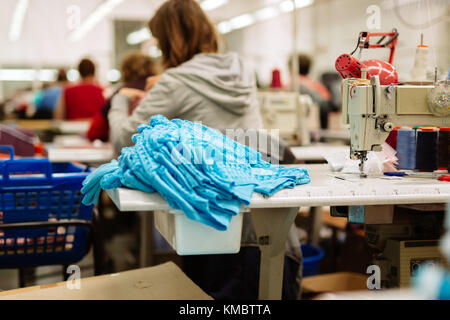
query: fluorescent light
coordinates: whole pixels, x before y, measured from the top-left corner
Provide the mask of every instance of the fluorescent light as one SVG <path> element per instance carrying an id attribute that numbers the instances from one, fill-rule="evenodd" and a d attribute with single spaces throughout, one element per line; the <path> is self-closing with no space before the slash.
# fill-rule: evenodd
<path id="1" fill-rule="evenodd" d="M 3 81 L 34 81 L 36 77 L 36 70 L 30 69 L 1 69 L 0 72 L 0 80 Z"/>
<path id="2" fill-rule="evenodd" d="M 257 12 L 254 13 L 254 17 L 259 21 L 269 19 L 279 15 L 279 11 L 276 7 L 270 6 L 257 11 Z"/>
<path id="3" fill-rule="evenodd" d="M 115 69 L 112 69 L 108 71 L 107 77 L 108 81 L 112 82 L 116 82 L 120 80 L 121 76 L 121 72 L 119 70 Z"/>
<path id="4" fill-rule="evenodd" d="M 202 1 L 200 5 L 201 5 L 202 9 L 206 11 L 210 11 L 220 7 L 227 3 L 229 1 L 227 0 L 205 0 L 203 1 Z"/>
<path id="5" fill-rule="evenodd" d="M 42 69 L 38 71 L 38 75 L 37 77 L 39 81 L 50 82 L 55 81 L 57 77 L 57 70 L 51 69 Z"/>
<path id="6" fill-rule="evenodd" d="M 233 29 L 238 29 L 243 28 L 250 25 L 254 23 L 255 20 L 251 14 L 244 14 L 233 18 L 229 20 L 229 22 Z"/>
<path id="7" fill-rule="evenodd" d="M 315 0 L 295 0 L 296 9 L 297 8 L 301 8 L 311 5 L 314 1 Z"/>
<path id="8" fill-rule="evenodd" d="M 151 37 L 151 33 L 148 28 L 142 28 L 142 29 L 135 31 L 131 33 L 127 36 L 127 43 L 131 45 L 136 45 L 150 39 Z M 205 0 L 200 3 L 200 4 L 203 10 L 208 11 L 210 11 L 220 7 L 229 2 L 227 1 L 229 0 Z M 154 51 L 155 57 L 159 57 L 160 55 L 161 54 L 156 51 Z M 223 32 L 219 30 L 222 34 L 227 32 Z"/>
<path id="9" fill-rule="evenodd" d="M 0 69 L 0 81 L 34 81 L 39 80 L 37 81 L 51 82 L 56 80 L 57 70 L 53 69 L 43 69 L 39 70 L 31 69 Z"/>
<path id="10" fill-rule="evenodd" d="M 293 10 L 294 8 L 294 6 L 292 0 L 284 0 L 286 1 L 282 1 L 279 5 L 281 11 L 284 12 L 289 12 Z"/>
<path id="11" fill-rule="evenodd" d="M 234 29 L 228 21 L 223 21 L 218 24 L 217 27 L 220 33 L 225 34 L 232 31 Z"/>
<path id="12" fill-rule="evenodd" d="M 78 80 L 80 76 L 78 71 L 75 69 L 69 69 L 66 74 L 67 78 L 70 82 L 74 82 Z"/>
<path id="13" fill-rule="evenodd" d="M 282 12 L 289 12 L 294 9 L 294 5 L 293 1 L 289 0 L 284 0 L 279 3 L 278 6 L 271 6 L 265 7 L 253 13 L 243 14 L 234 18 L 218 23 L 217 27 L 220 33 L 225 34 L 237 29 L 243 28 L 248 26 L 252 24 L 257 21 L 265 20 L 276 17 Z M 313 4 L 314 0 L 295 0 L 295 8 L 302 8 Z"/>
<path id="14" fill-rule="evenodd" d="M 280 10 L 283 12 L 289 12 L 293 10 L 294 8 L 292 0 L 283 0 L 279 5 Z M 306 7 L 307 6 L 311 5 L 314 1 L 315 0 L 295 0 L 295 6 L 297 9 Z"/>
<path id="15" fill-rule="evenodd" d="M 71 35 L 69 41 L 73 42 L 77 41 L 84 37 L 90 30 L 106 16 L 118 5 L 125 0 L 107 0 L 98 6 L 96 10 L 92 12 L 80 26 L 73 31 Z"/>
<path id="16" fill-rule="evenodd" d="M 18 0 L 15 9 L 10 27 L 9 38 L 10 41 L 13 42 L 17 41 L 20 37 L 24 20 L 27 9 L 29 4 L 29 0 Z"/>
<path id="17" fill-rule="evenodd" d="M 154 45 L 150 47 L 149 52 L 150 57 L 154 58 L 158 58 L 162 56 L 162 51 L 155 45 Z"/>
<path id="18" fill-rule="evenodd" d="M 145 41 L 151 38 L 151 33 L 149 29 L 145 27 L 141 29 L 130 33 L 127 37 L 127 43 L 131 45 L 136 45 Z"/>

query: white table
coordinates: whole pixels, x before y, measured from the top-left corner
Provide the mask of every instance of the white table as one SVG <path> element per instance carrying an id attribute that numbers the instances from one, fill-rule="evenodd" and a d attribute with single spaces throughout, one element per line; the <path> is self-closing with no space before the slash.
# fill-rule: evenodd
<path id="1" fill-rule="evenodd" d="M 53 137 L 53 141 L 54 142 L 49 145 L 52 146 L 61 148 L 72 147 L 83 147 L 88 146 L 93 144 L 89 141 L 89 140 L 78 134 L 74 134 L 70 135 L 69 134 L 67 135 L 57 135 Z"/>
<path id="2" fill-rule="evenodd" d="M 76 161 L 88 164 L 96 165 L 105 163 L 111 161 L 114 157 L 114 151 L 110 148 L 48 148 L 48 159 L 52 162 L 69 162 Z"/>
<path id="3" fill-rule="evenodd" d="M 60 120 L 50 120 L 52 119 L 44 120 L 6 120 L 2 123 L 8 124 L 12 124 L 20 128 L 29 129 L 39 131 L 46 131 L 50 130 L 64 134 L 83 134 L 87 132 L 90 126 L 91 121 L 89 120 L 66 121 Z"/>
<path id="4" fill-rule="evenodd" d="M 297 161 L 307 162 L 311 161 L 316 162 L 326 162 L 326 155 L 328 155 L 336 153 L 341 154 L 346 156 L 349 155 L 349 146 L 342 145 L 338 145 L 323 143 L 316 143 L 311 145 L 291 147 L 291 151 L 292 151 Z M 308 238 L 308 242 L 313 245 L 318 245 L 320 236 L 320 231 L 322 224 L 322 207 L 310 207 L 309 223 Z M 346 132 L 348 133 L 348 129 Z"/>
<path id="5" fill-rule="evenodd" d="M 90 165 L 99 165 L 110 161 L 116 157 L 112 145 L 109 143 L 103 143 L 99 141 L 92 143 L 89 140 L 78 135 L 61 135 L 54 137 L 53 143 L 46 144 L 48 159 L 52 162 L 67 162 L 78 161 Z"/>
<path id="6" fill-rule="evenodd" d="M 83 134 L 87 132 L 90 126 L 91 121 L 58 121 L 56 120 L 52 122 L 52 129 L 62 134 Z"/>
<path id="7" fill-rule="evenodd" d="M 390 180 L 379 178 L 368 178 L 355 182 L 337 179 L 329 175 L 328 165 L 304 165 L 308 170 L 312 180 L 310 184 L 298 186 L 293 189 L 284 189 L 269 198 L 265 198 L 259 194 L 254 194 L 250 205 L 253 222 L 258 239 L 269 239 L 268 243 L 264 242 L 260 244 L 261 254 L 259 289 L 259 299 L 281 299 L 282 282 L 285 242 L 288 231 L 294 220 L 300 207 L 323 206 L 407 204 L 426 203 L 446 203 L 450 198 L 450 183 L 420 178 L 413 178 L 407 177 L 396 180 Z M 149 194 L 136 190 L 118 188 L 107 192 L 120 211 L 154 211 L 169 210 L 171 206 L 157 193 Z"/>

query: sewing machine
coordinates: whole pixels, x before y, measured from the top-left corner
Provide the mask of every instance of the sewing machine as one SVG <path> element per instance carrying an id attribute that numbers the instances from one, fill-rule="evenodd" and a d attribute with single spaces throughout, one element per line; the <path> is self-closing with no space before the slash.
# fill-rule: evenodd
<path id="1" fill-rule="evenodd" d="M 263 123 L 266 130 L 279 130 L 279 135 L 287 141 L 291 145 L 309 145 L 311 141 L 308 123 L 308 117 L 312 109 L 313 102 L 309 96 L 305 95 L 300 95 L 294 92 L 276 91 L 259 91 L 258 96 Z"/>
<path id="2" fill-rule="evenodd" d="M 381 282 L 383 288 L 402 287 L 410 287 L 412 279 L 416 277 L 421 268 L 425 265 L 430 266 L 439 264 L 444 261 L 440 252 L 438 240 L 407 240 L 403 241 L 394 239 L 388 239 L 386 243 L 386 247 L 381 257 L 372 261 L 372 263 L 379 266 L 381 271 Z"/>
<path id="3" fill-rule="evenodd" d="M 445 205 L 399 205 L 390 209 L 389 206 L 377 206 L 376 210 L 378 215 L 383 215 L 384 211 L 392 210 L 392 223 L 364 224 L 365 238 L 373 253 L 371 264 L 379 266 L 381 274 L 381 284 L 383 288 L 398 287 L 406 287 L 411 285 L 411 281 L 416 275 L 423 265 L 429 265 L 435 263 L 442 262 L 442 256 L 439 250 L 439 245 L 438 240 L 443 230 L 443 218 L 445 210 Z"/>
<path id="4" fill-rule="evenodd" d="M 361 176 L 364 176 L 363 172 L 364 164 L 368 151 L 381 151 L 381 146 L 395 126 L 425 126 L 448 127 L 450 123 L 450 115 L 442 116 L 433 114 L 430 110 L 428 100 L 428 95 L 435 85 L 393 85 L 380 85 L 379 76 L 372 76 L 368 81 L 364 75 L 359 78 L 348 78 L 343 80 L 342 120 L 344 124 L 349 124 L 351 146 L 350 147 L 350 157 L 361 161 L 360 166 Z"/>

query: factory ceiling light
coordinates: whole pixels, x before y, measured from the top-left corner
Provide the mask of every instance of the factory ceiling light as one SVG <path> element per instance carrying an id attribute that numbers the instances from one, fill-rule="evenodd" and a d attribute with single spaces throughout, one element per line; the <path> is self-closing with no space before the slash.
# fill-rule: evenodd
<path id="1" fill-rule="evenodd" d="M 151 34 L 150 30 L 146 27 L 143 28 L 138 30 L 130 33 L 127 37 L 127 43 L 130 45 L 136 45 L 145 41 L 151 38 Z"/>
<path id="2" fill-rule="evenodd" d="M 256 22 L 273 18 L 282 13 L 289 12 L 294 9 L 293 0 L 282 0 L 278 5 L 265 7 L 253 13 L 246 13 L 221 22 L 217 24 L 217 28 L 220 33 L 223 34 L 252 25 Z M 127 43 L 131 45 L 135 45 L 143 42 L 151 38 L 151 34 L 148 28 L 143 28 L 129 34 L 127 37 Z M 229 1 L 226 0 L 205 0 L 200 3 L 203 9 L 206 11 L 215 9 Z M 295 0 L 295 9 L 303 8 L 313 4 L 314 0 Z"/>
<path id="3" fill-rule="evenodd" d="M 200 4 L 203 10 L 208 11 L 210 11 L 218 8 L 224 5 L 229 1 L 227 0 L 205 0 L 200 3 Z"/>
<path id="4" fill-rule="evenodd" d="M 51 82 L 56 80 L 57 74 L 57 69 L 42 69 L 38 70 L 34 69 L 0 69 L 0 81 L 42 81 Z"/>
<path id="5" fill-rule="evenodd" d="M 150 57 L 154 58 L 158 58 L 162 56 L 162 51 L 155 45 L 154 45 L 150 47 L 149 52 Z"/>
<path id="6" fill-rule="evenodd" d="M 293 0 L 283 0 L 276 6 L 268 6 L 261 9 L 253 13 L 243 14 L 237 17 L 232 18 L 232 19 L 220 22 L 217 26 L 220 33 L 225 34 L 237 29 L 243 28 L 251 25 L 256 22 L 273 18 L 277 16 L 281 13 L 289 12 L 294 9 Z M 313 4 L 314 0 L 295 0 L 295 9 L 303 8 Z"/>
<path id="7" fill-rule="evenodd" d="M 278 8 L 273 6 L 269 6 L 255 12 L 254 15 L 256 19 L 256 20 L 260 21 L 272 18 L 278 16 L 279 14 L 280 13 Z"/>
<path id="8" fill-rule="evenodd" d="M 218 29 L 220 33 L 225 34 L 232 31 L 233 29 L 229 21 L 221 21 L 217 26 Z"/>
<path id="9" fill-rule="evenodd" d="M 106 16 L 118 5 L 125 0 L 105 0 L 101 5 L 96 8 L 96 10 L 91 13 L 82 24 L 71 33 L 69 41 L 73 42 L 77 41 L 84 37 L 90 30 Z"/>
<path id="10" fill-rule="evenodd" d="M 295 0 L 296 8 L 302 8 L 310 5 L 313 4 L 313 0 Z"/>
<path id="11" fill-rule="evenodd" d="M 78 70 L 74 69 L 69 69 L 67 72 L 67 78 L 70 82 L 74 82 L 78 80 L 80 76 Z"/>
<path id="12" fill-rule="evenodd" d="M 108 71 L 107 77 L 108 81 L 112 82 L 116 82 L 120 80 L 121 76 L 121 72 L 119 70 L 115 69 L 112 69 Z"/>
<path id="13" fill-rule="evenodd" d="M 229 20 L 229 22 L 231 26 L 234 30 L 237 29 L 243 28 L 252 24 L 255 22 L 253 15 L 249 14 L 244 14 L 233 18 Z"/>
<path id="14" fill-rule="evenodd" d="M 9 35 L 9 39 L 12 43 L 13 42 L 17 41 L 20 37 L 24 20 L 29 4 L 29 0 L 18 0 L 15 9 L 12 19 Z"/>
<path id="15" fill-rule="evenodd" d="M 141 43 L 151 38 L 151 33 L 146 26 L 144 28 L 131 32 L 127 37 L 127 43 L 130 45 L 136 45 Z M 218 8 L 228 3 L 228 0 L 204 0 L 200 2 L 202 9 L 206 11 L 210 11 Z"/>

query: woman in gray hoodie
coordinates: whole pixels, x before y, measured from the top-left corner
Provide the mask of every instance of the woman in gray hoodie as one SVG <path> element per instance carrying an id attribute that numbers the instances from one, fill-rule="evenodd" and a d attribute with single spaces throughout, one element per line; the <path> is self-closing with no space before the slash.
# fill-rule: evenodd
<path id="1" fill-rule="evenodd" d="M 110 137 L 117 154 L 125 147 L 133 144 L 131 138 L 140 124 L 147 124 L 153 115 L 161 114 L 170 119 L 176 118 L 198 122 L 224 132 L 228 129 L 262 129 L 262 122 L 258 102 L 255 75 L 241 60 L 236 53 L 219 54 L 217 38 L 214 27 L 195 0 L 168 0 L 160 7 L 149 23 L 149 27 L 162 52 L 162 60 L 165 71 L 160 76 L 149 78 L 147 92 L 131 89 L 122 89 L 113 99 L 108 117 L 111 130 Z M 184 258 L 185 272 L 201 287 L 216 299 L 224 298 L 233 299 L 257 299 L 259 254 L 254 231 L 249 213 L 244 215 L 241 253 L 234 255 L 218 255 Z M 142 99 L 132 114 L 128 116 L 128 104 L 135 99 Z"/>
<path id="2" fill-rule="evenodd" d="M 131 138 L 140 124 L 147 124 L 152 115 L 161 114 L 170 119 L 176 118 L 199 122 L 207 126 L 221 130 L 237 128 L 248 129 L 261 129 L 262 123 L 256 93 L 256 83 L 254 74 L 235 53 L 219 54 L 214 28 L 195 1 L 187 0 L 167 1 L 158 11 L 149 24 L 153 36 L 157 39 L 163 54 L 163 62 L 165 70 L 160 77 L 151 79 L 152 82 L 157 81 L 146 94 L 135 90 L 123 90 L 114 99 L 108 116 L 111 130 L 111 140 L 118 155 L 121 148 L 132 144 Z M 143 96 L 142 100 L 130 117 L 127 108 L 130 99 Z M 169 10 L 178 16 L 174 17 L 168 16 Z"/>

